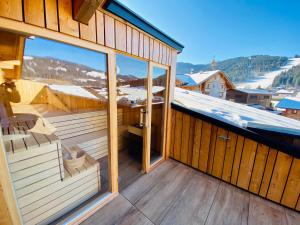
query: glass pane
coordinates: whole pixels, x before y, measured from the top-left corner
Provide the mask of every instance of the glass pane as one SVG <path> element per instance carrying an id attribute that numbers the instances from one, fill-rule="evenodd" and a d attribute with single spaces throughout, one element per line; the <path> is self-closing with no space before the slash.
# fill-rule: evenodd
<path id="1" fill-rule="evenodd" d="M 142 166 L 143 144 L 143 128 L 145 120 L 145 114 L 144 112 L 147 101 L 147 85 L 148 63 L 143 61 L 132 58 L 122 55 L 117 55 L 117 88 L 118 110 L 118 116 L 119 120 L 118 124 L 119 144 L 119 187 L 121 190 L 139 176 Z"/>
<path id="2" fill-rule="evenodd" d="M 47 224 L 93 197 L 98 196 L 108 191 L 107 158 L 108 153 L 107 124 L 107 62 L 106 55 L 101 53 L 37 37 L 28 38 L 0 31 L 0 54 L 2 65 L 0 80 L 0 111 L 1 125 L 9 166 L 19 208 L 25 224 Z M 22 46 L 17 44 L 25 41 L 24 56 Z"/>
<path id="3" fill-rule="evenodd" d="M 166 96 L 167 70 L 156 67 L 154 67 L 152 77 L 152 95 L 153 93 L 152 102 L 152 108 L 151 131 L 151 153 L 150 162 L 152 163 L 156 161 L 162 157 L 163 145 L 164 123 L 165 102 Z"/>

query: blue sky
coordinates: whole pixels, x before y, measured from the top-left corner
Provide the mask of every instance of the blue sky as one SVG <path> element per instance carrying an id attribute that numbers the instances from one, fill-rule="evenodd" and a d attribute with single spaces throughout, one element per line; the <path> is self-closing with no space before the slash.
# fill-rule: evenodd
<path id="1" fill-rule="evenodd" d="M 33 39 L 27 39 L 25 47 L 25 55 L 34 56 L 47 57 L 51 57 L 76 63 L 88 66 L 95 69 L 104 71 L 106 68 L 106 58 L 105 54 L 74 46 L 45 39 L 39 38 Z"/>
<path id="2" fill-rule="evenodd" d="M 209 63 L 214 57 L 219 60 L 240 56 L 247 56 L 257 54 L 264 54 L 286 56 L 292 56 L 295 54 L 300 54 L 300 0 L 190 0 L 186 1 L 172 0 L 119 0 L 131 9 L 172 37 L 182 43 L 185 47 L 183 53 L 179 55 L 178 61 L 197 63 Z"/>

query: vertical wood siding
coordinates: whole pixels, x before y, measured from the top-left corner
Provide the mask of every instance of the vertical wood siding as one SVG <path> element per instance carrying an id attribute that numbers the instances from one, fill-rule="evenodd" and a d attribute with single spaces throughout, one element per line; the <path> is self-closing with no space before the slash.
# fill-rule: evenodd
<path id="1" fill-rule="evenodd" d="M 33 5 L 31 0 L 0 0 L 0 17 L 7 18 L 54 31 L 80 38 L 81 39 L 116 49 L 122 52 L 132 54 L 140 57 L 149 60 L 166 65 L 171 65 L 171 53 L 174 49 L 168 46 L 156 39 L 118 18 L 106 12 L 97 10 L 87 25 L 80 23 L 72 19 L 72 0 L 36 0 Z"/>
<path id="2" fill-rule="evenodd" d="M 300 160 L 278 150 L 244 137 L 238 134 L 191 116 L 182 112 L 172 109 L 171 117 L 172 125 L 170 147 L 170 157 L 201 171 L 253 193 L 293 209 L 299 211 L 300 207 L 299 203 L 300 189 Z"/>

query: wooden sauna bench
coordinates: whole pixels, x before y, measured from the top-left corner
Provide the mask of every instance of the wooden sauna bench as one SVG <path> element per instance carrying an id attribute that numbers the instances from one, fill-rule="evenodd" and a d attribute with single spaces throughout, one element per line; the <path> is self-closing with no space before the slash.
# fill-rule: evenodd
<path id="1" fill-rule="evenodd" d="M 55 129 L 55 133 L 59 138 L 61 140 L 62 144 L 68 147 L 72 146 L 77 145 L 83 150 L 96 160 L 97 160 L 108 155 L 108 144 L 107 125 L 108 119 L 106 110 L 93 111 L 76 113 L 46 117 L 46 119 Z M 126 130 L 122 125 L 123 116 L 122 109 L 118 109 L 118 119 L 119 135 L 120 135 Z M 119 148 L 122 148 L 122 138 L 119 138 Z"/>
<path id="2" fill-rule="evenodd" d="M 27 225 L 38 224 L 47 224 L 66 213 L 97 193 L 101 190 L 100 175 L 100 164 L 88 155 L 83 167 L 72 171 L 66 170 L 63 166 L 61 140 L 54 134 L 45 134 L 47 127 L 45 127 L 44 133 L 32 132 L 30 130 L 36 130 L 34 125 L 39 126 L 37 121 L 24 121 L 12 122 L 8 128 L 2 128 L 4 144 L 6 148 L 8 165 L 15 191 L 18 206 L 23 219 L 23 223 Z"/>

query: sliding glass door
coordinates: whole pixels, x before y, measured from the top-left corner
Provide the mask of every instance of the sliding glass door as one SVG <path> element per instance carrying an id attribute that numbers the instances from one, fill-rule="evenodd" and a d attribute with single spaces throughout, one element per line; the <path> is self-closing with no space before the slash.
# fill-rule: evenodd
<path id="1" fill-rule="evenodd" d="M 166 67 L 162 67 L 158 65 L 151 64 L 152 68 L 150 70 L 152 74 L 151 75 L 152 82 L 151 83 L 151 88 L 152 92 L 151 97 L 151 132 L 150 139 L 151 137 L 150 146 L 150 165 L 154 165 L 155 163 L 160 161 L 164 157 L 165 143 L 165 136 L 167 108 L 166 106 L 167 100 L 167 94 L 168 86 L 167 88 L 168 80 L 168 70 Z"/>

